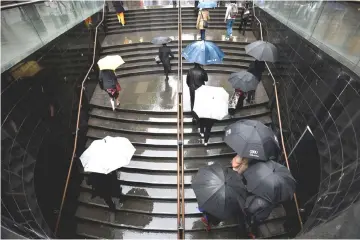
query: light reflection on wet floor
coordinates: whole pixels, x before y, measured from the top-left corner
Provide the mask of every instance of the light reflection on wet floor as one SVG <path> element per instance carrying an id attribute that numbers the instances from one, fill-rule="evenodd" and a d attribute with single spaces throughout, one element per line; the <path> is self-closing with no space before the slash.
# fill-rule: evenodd
<path id="1" fill-rule="evenodd" d="M 159 111 L 177 111 L 177 99 L 176 95 L 177 89 L 177 76 L 171 75 L 169 76 L 170 80 L 166 82 L 163 76 L 158 74 L 152 74 L 154 75 L 127 77 L 119 80 L 122 90 L 120 93 L 120 100 L 121 104 L 119 108 L 140 110 Z M 209 80 L 206 85 L 223 87 L 231 94 L 233 93 L 233 89 L 227 80 L 229 75 L 221 74 L 209 74 Z M 111 107 L 109 99 L 107 94 L 97 86 L 91 101 L 97 105 L 103 105 Z M 184 111 L 190 111 L 190 100 L 189 91 L 186 82 L 186 75 L 183 75 L 183 89 Z M 268 98 L 261 81 L 256 91 L 255 98 L 255 103 L 263 103 L 268 101 Z M 245 101 L 245 107 L 247 104 Z"/>

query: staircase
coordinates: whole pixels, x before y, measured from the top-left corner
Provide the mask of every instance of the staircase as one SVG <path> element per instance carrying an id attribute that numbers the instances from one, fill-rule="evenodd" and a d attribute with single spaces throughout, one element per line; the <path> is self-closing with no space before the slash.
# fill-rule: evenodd
<path id="1" fill-rule="evenodd" d="M 118 170 L 118 180 L 122 188 L 123 197 L 120 202 L 116 201 L 116 211 L 110 210 L 104 200 L 98 197 L 92 198 L 91 187 L 86 182 L 88 175 L 84 173 L 84 179 L 81 184 L 76 215 L 77 228 L 76 232 L 77 238 L 145 238 L 154 239 L 177 238 L 177 115 L 176 108 L 177 68 L 178 54 L 176 40 L 169 45 L 176 56 L 172 63 L 172 72 L 168 83 L 164 81 L 163 67 L 153 61 L 158 52 L 158 46 L 153 45 L 148 42 L 103 47 L 101 55 L 120 54 L 126 63 L 116 71 L 122 89 L 120 101 L 121 105 L 113 112 L 107 94 L 97 86 L 91 100 L 87 146 L 94 140 L 109 136 L 120 136 L 128 138 L 135 146 L 136 151 L 129 165 Z M 226 126 L 240 119 L 255 119 L 267 124 L 271 123 L 270 111 L 266 107 L 269 100 L 262 85 L 257 90 L 254 104 L 248 104 L 233 117 L 219 121 L 214 125 L 209 143 L 206 148 L 201 144 L 197 128 L 191 124 L 191 119 L 188 88 L 184 83 L 184 146 L 185 216 L 185 239 L 208 238 L 238 238 L 237 223 L 233 221 L 223 222 L 208 233 L 200 220 L 201 215 L 197 207 L 196 199 L 191 186 L 191 180 L 199 168 L 217 162 L 227 166 L 235 153 L 223 142 L 224 130 Z M 228 74 L 247 68 L 252 58 L 245 55 L 244 46 L 248 43 L 214 41 L 225 53 L 224 64 L 204 66 L 209 75 L 208 85 L 221 86 L 232 94 L 232 89 L 227 82 Z M 162 25 L 145 25 L 154 22 L 164 22 L 163 18 L 176 19 L 176 9 L 130 10 L 126 15 L 129 25 L 123 28 L 118 23 L 113 25 L 115 15 L 108 15 L 108 24 L 110 33 L 123 33 L 127 31 L 166 30 Z M 285 210 L 279 205 L 259 228 L 259 238 L 279 238 L 287 236 L 284 228 Z M 195 21 L 192 9 L 185 8 L 183 18 L 190 22 Z M 143 20 L 144 24 L 134 29 L 131 25 L 131 17 L 135 21 Z M 184 75 L 192 65 L 185 62 L 183 66 Z M 211 12 L 215 26 L 219 26 L 215 20 L 223 21 Z M 176 21 L 168 27 L 177 29 Z M 192 41 L 183 41 L 184 47 Z M 217 8 L 214 12 L 221 12 Z M 194 28 L 193 22 L 190 28 Z"/>
<path id="2" fill-rule="evenodd" d="M 108 34 L 126 33 L 148 31 L 155 31 L 178 30 L 178 24 L 177 19 L 178 9 L 176 8 L 166 8 L 162 9 L 142 9 L 125 12 L 126 25 L 121 28 L 115 12 L 109 12 L 107 15 L 107 19 L 106 23 L 108 28 Z M 222 7 L 221 8 L 211 9 L 208 11 L 210 12 L 209 29 L 220 29 L 225 31 L 226 27 L 226 23 L 224 23 L 226 8 Z M 182 25 L 183 29 L 195 29 L 196 26 L 197 16 L 193 8 L 187 7 L 182 7 Z M 240 17 L 238 17 L 233 26 L 234 29 L 239 29 Z M 247 24 L 247 31 L 250 31 L 250 20 Z"/>

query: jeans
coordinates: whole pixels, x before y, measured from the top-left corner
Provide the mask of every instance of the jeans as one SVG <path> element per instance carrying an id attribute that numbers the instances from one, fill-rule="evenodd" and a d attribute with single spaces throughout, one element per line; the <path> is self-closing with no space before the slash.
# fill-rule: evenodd
<path id="1" fill-rule="evenodd" d="M 200 30 L 201 40 L 205 40 L 205 29 L 202 29 Z"/>
<path id="2" fill-rule="evenodd" d="M 226 23 L 227 31 L 227 37 L 230 37 L 232 34 L 232 27 L 235 20 L 236 19 L 228 19 Z"/>

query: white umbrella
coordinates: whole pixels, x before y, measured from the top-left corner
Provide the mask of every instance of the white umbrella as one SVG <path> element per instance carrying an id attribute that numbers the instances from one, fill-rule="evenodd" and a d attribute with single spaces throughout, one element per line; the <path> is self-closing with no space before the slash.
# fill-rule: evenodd
<path id="1" fill-rule="evenodd" d="M 93 172 L 107 174 L 117 169 L 129 164 L 132 157 L 135 152 L 135 149 L 131 143 L 127 138 L 119 137 L 112 137 L 108 136 L 103 139 L 93 141 L 91 144 L 81 156 L 80 159 L 84 168 L 84 172 Z"/>
<path id="2" fill-rule="evenodd" d="M 209 118 L 219 120 L 223 119 L 228 113 L 228 103 L 229 95 L 224 88 L 220 87 L 216 87 L 203 85 L 195 91 L 195 96 L 194 111 L 199 118 Z"/>
<path id="3" fill-rule="evenodd" d="M 120 66 L 125 63 L 121 56 L 117 55 L 109 55 L 111 56 L 107 56 L 101 59 L 97 62 L 98 65 L 100 70 L 114 70 Z"/>

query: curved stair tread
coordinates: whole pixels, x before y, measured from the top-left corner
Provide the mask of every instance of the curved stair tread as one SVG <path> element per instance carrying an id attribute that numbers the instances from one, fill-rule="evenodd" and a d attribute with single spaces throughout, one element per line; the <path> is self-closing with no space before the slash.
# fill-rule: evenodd
<path id="1" fill-rule="evenodd" d="M 122 212 L 115 212 L 110 210 L 104 209 L 92 208 L 88 206 L 84 205 L 80 205 L 77 210 L 75 216 L 78 218 L 103 224 L 109 225 L 113 227 L 122 228 L 137 229 L 147 231 L 177 231 L 177 216 L 154 216 L 136 213 Z M 199 217 L 190 217 L 192 216 L 186 218 L 185 225 L 184 227 L 190 231 L 193 230 L 203 230 L 203 225 Z M 237 224 L 232 220 L 221 222 L 218 227 L 213 227 L 213 230 L 220 229 L 232 227 Z"/>
<path id="2" fill-rule="evenodd" d="M 184 157 L 193 158 L 209 158 L 221 156 L 226 155 L 233 155 L 234 151 L 225 145 L 221 146 L 215 145 L 208 145 L 207 147 L 203 146 L 199 147 L 190 147 L 184 149 Z M 176 158 L 178 153 L 176 147 L 171 148 L 167 147 L 157 147 L 139 146 L 135 145 L 136 150 L 134 156 L 138 157 L 157 158 L 163 159 Z M 89 147 L 92 141 L 90 138 L 86 143 L 86 147 Z"/>
<path id="3" fill-rule="evenodd" d="M 116 111 L 112 111 L 111 109 L 93 108 L 89 114 L 92 117 L 111 120 L 124 122 L 139 123 L 163 124 L 170 125 L 177 125 L 177 117 L 176 112 L 148 112 L 142 113 L 141 111 L 137 112 L 135 111 L 130 112 L 124 111 L 123 112 L 121 108 Z M 269 109 L 263 105 L 253 104 L 246 108 L 243 108 L 236 112 L 233 117 L 226 116 L 223 120 L 218 122 L 232 122 L 237 121 L 243 118 L 252 118 L 250 117 L 265 115 L 270 113 Z M 184 125 L 192 125 L 192 118 L 189 112 L 184 112 Z"/>
<path id="4" fill-rule="evenodd" d="M 173 161 L 169 160 L 162 160 L 152 161 L 140 159 L 132 159 L 129 165 L 123 167 L 125 170 L 126 168 L 147 171 L 167 171 L 176 172 L 178 167 L 177 160 L 174 159 Z M 187 172 L 191 171 L 196 172 L 199 168 L 204 167 L 210 165 L 214 163 L 219 163 L 224 166 L 230 166 L 231 157 L 221 157 L 214 159 L 191 159 L 187 160 L 185 157 L 184 166 L 184 170 Z"/>
<path id="5" fill-rule="evenodd" d="M 140 184 L 132 182 L 121 182 L 122 194 L 128 197 L 138 198 L 153 199 L 173 200 L 177 200 L 177 190 L 176 185 L 150 185 Z M 192 189 L 186 187 L 184 190 L 186 199 L 191 200 L 195 200 L 196 198 L 194 193 Z M 81 184 L 81 188 L 86 189 L 89 191 L 91 190 L 91 186 L 88 185 L 86 181 L 86 175 Z"/>
<path id="6" fill-rule="evenodd" d="M 92 117 L 91 116 L 88 122 L 88 125 L 97 128 L 99 128 L 111 131 L 121 131 L 129 133 L 133 132 L 137 133 L 161 135 L 161 134 L 168 135 L 176 135 L 178 131 L 177 125 L 167 125 L 159 123 L 159 124 L 146 123 L 140 124 L 136 124 L 129 122 L 122 122 L 114 120 L 107 119 L 103 119 Z M 221 133 L 225 131 L 225 128 L 231 123 L 224 121 L 225 122 L 219 121 L 214 124 L 211 130 L 212 133 Z M 184 135 L 199 135 L 199 130 L 197 126 L 189 125 L 184 125 Z M 272 122 L 269 116 L 259 116 L 257 115 L 251 118 L 260 121 L 265 124 Z"/>
<path id="7" fill-rule="evenodd" d="M 146 214 L 163 215 L 177 215 L 177 201 L 173 200 L 143 199 L 138 199 L 124 195 L 119 198 L 112 198 L 116 206 L 116 211 L 130 212 Z M 78 200 L 81 204 L 88 205 L 92 206 L 96 208 L 104 208 L 109 209 L 109 207 L 102 197 L 97 196 L 93 197 L 91 191 L 84 191 L 79 194 Z M 198 209 L 198 205 L 196 201 L 185 202 L 185 208 L 186 214 L 199 215 L 201 214 Z"/>
<path id="8" fill-rule="evenodd" d="M 86 220 L 78 223 L 76 232 L 79 238 L 89 238 L 112 239 L 177 239 L 177 232 L 149 232 L 140 230 L 132 229 L 121 229 L 115 228 L 109 225 L 105 225 L 99 224 L 95 222 L 87 221 Z"/>

